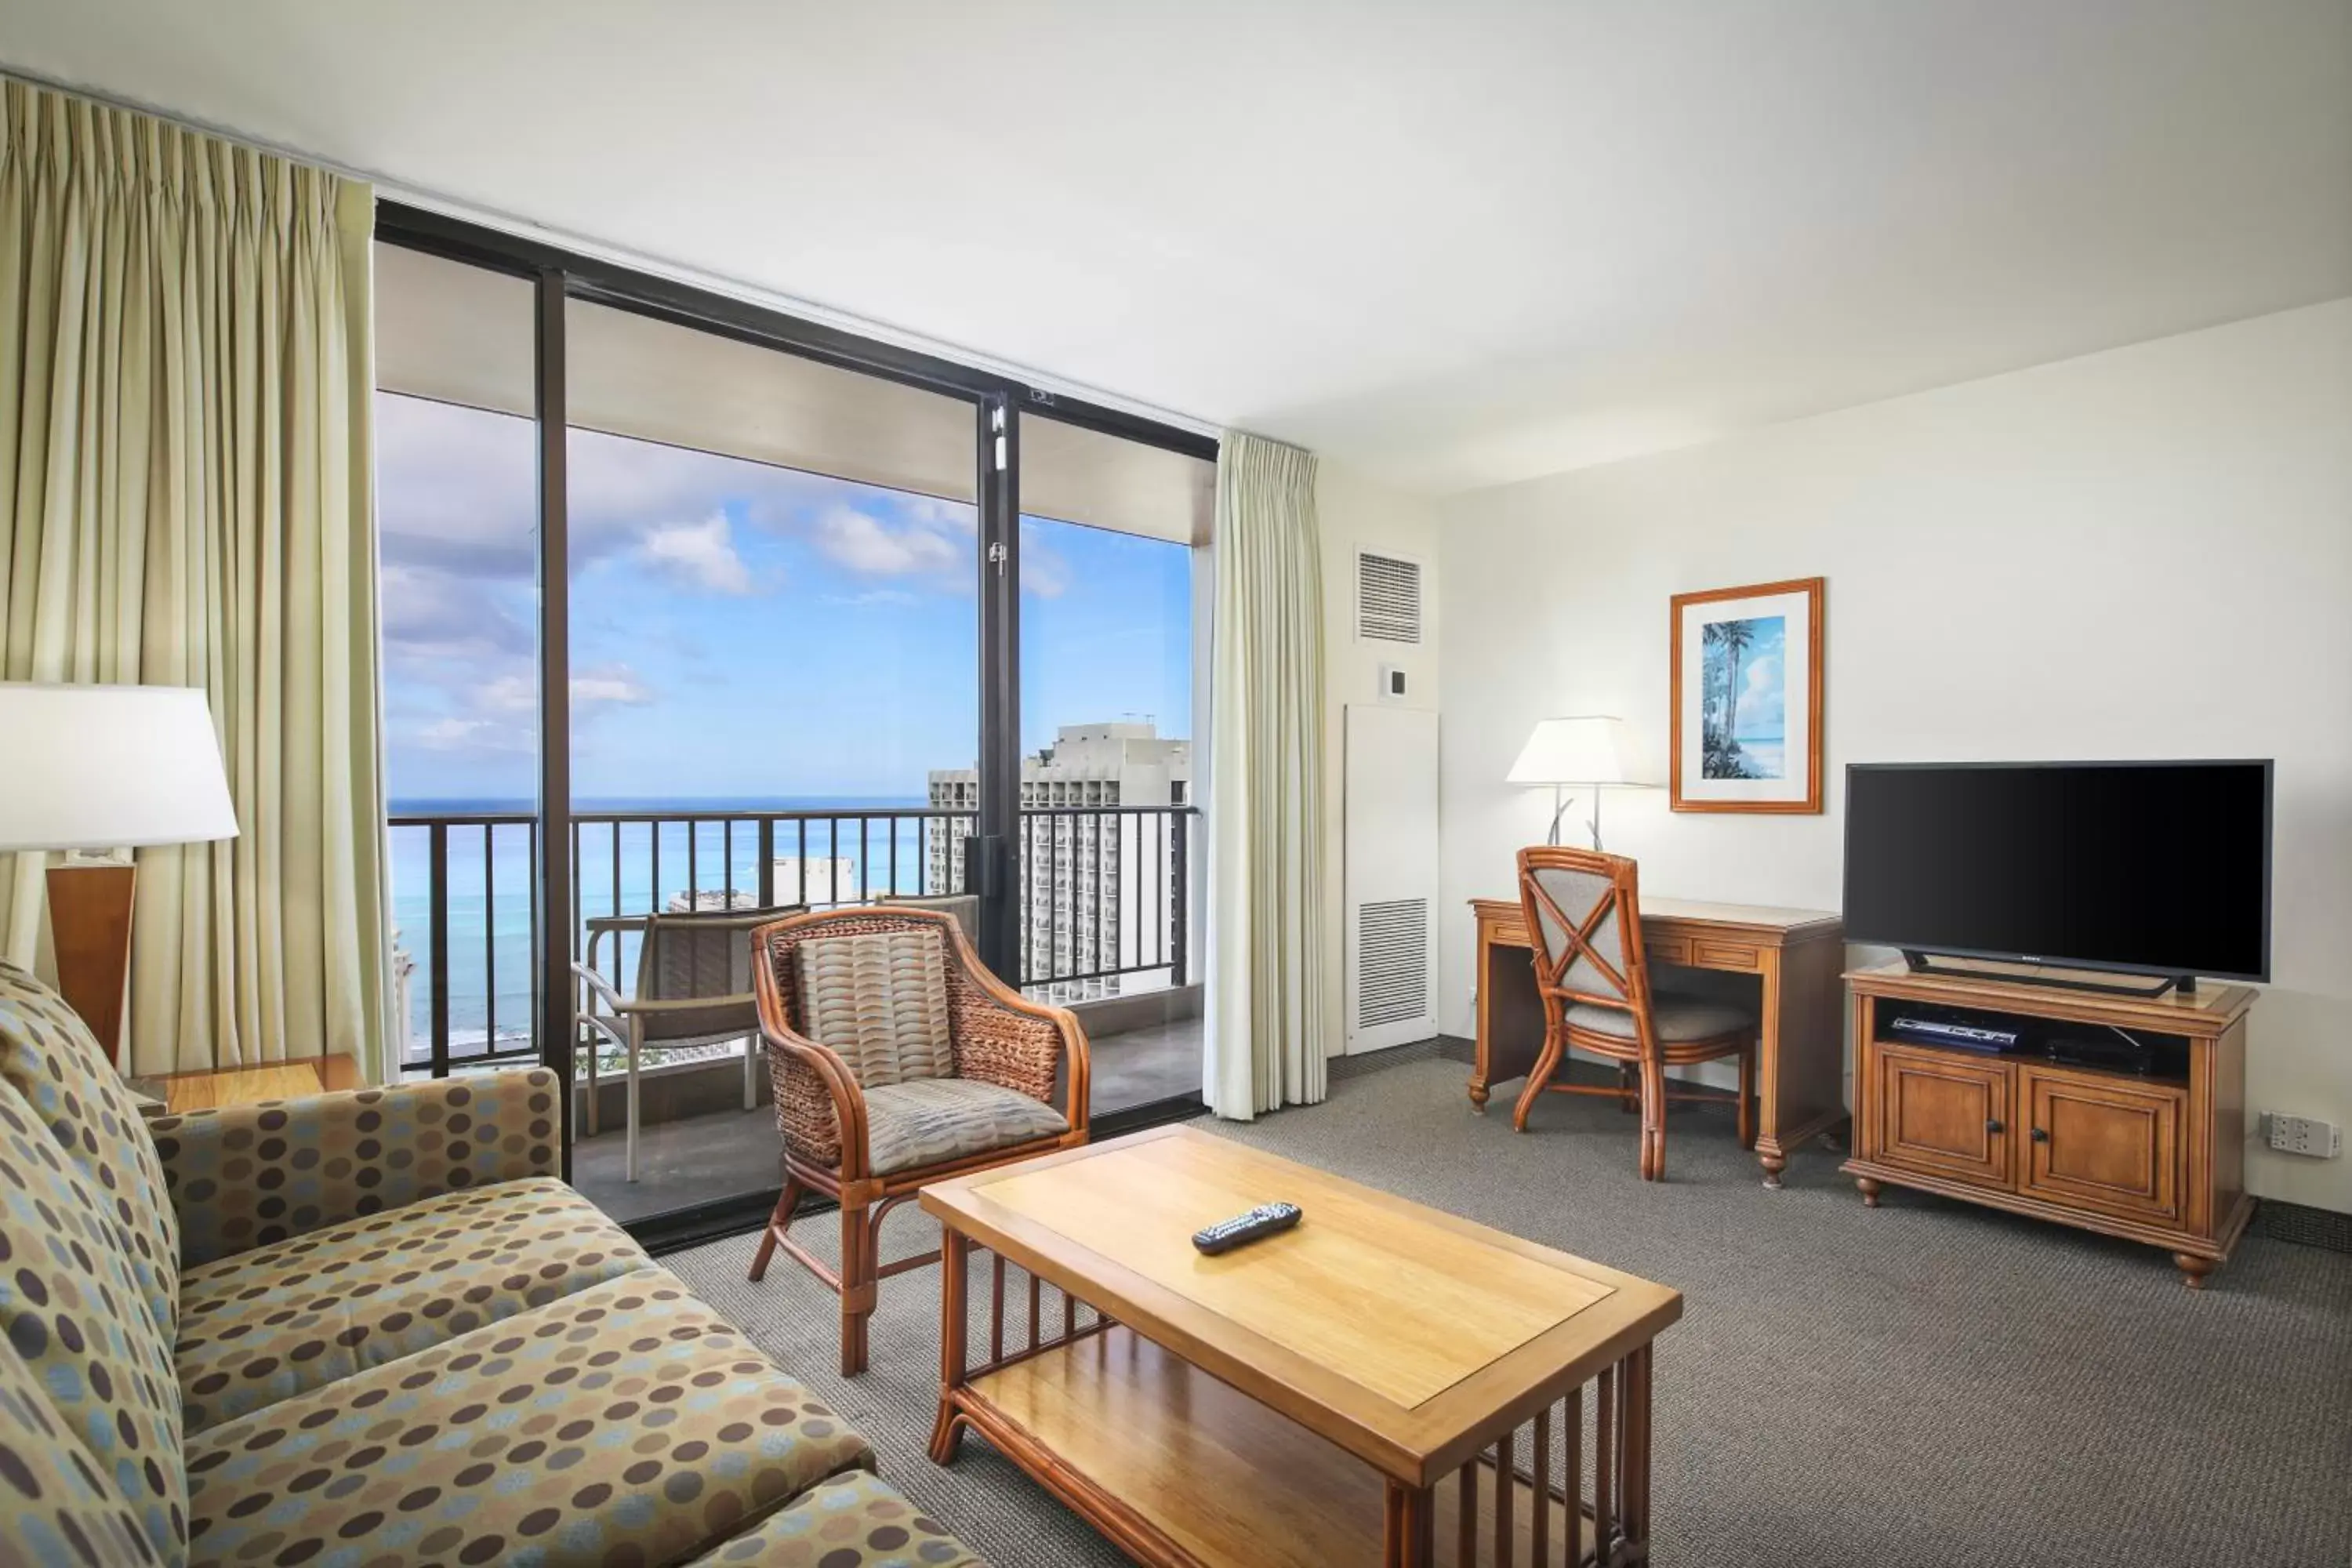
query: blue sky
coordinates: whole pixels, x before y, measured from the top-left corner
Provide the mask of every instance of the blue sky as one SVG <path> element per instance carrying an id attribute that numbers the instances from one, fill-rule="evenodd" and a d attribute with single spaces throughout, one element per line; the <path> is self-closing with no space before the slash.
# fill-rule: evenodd
<path id="1" fill-rule="evenodd" d="M 573 761 L 575 797 L 919 796 L 930 768 L 970 765 L 977 744 L 975 523 L 972 508 L 695 451 L 574 430 L 571 437 Z M 393 799 L 528 797 L 535 777 L 534 426 L 521 418 L 380 394 L 378 428 L 390 787 Z M 1190 733 L 1192 552 L 1179 544 L 1033 518 L 1024 525 L 1023 746 L 1034 751 L 1058 724 L 1153 715 L 1163 735 Z"/>
<path id="2" fill-rule="evenodd" d="M 1785 616 L 1772 616 L 1744 619 L 1752 639 L 1741 652 L 1739 663 L 1740 690 L 1737 710 L 1738 739 L 1779 739 L 1785 729 Z M 1711 649 L 1708 657 L 1728 659 L 1728 654 Z"/>

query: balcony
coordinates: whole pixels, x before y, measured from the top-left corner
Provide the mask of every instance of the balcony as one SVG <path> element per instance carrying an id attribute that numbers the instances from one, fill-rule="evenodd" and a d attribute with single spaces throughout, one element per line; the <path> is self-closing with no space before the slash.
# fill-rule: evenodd
<path id="1" fill-rule="evenodd" d="M 1198 1092 L 1201 1034 L 1190 937 L 1190 834 L 1193 807 L 1052 806 L 1021 812 L 1017 984 L 1032 995 L 1078 1010 L 1093 1045 L 1093 1115 Z M 974 828 L 970 810 L 913 807 L 772 812 L 588 811 L 572 817 L 572 952 L 582 952 L 585 920 L 603 915 L 806 903 L 820 908 L 950 892 L 958 841 Z M 418 811 L 391 816 L 403 1068 L 433 1077 L 539 1059 L 538 921 L 531 892 L 538 826 L 527 812 Z M 745 1109 L 743 1058 L 733 1045 L 648 1054 L 641 1068 L 640 1181 L 622 1179 L 622 1061 L 612 1052 L 596 1062 L 598 1104 L 588 1106 L 584 1037 L 574 1047 L 584 1066 L 574 1089 L 574 1184 L 624 1220 L 777 1184 L 779 1150 L 763 1070 L 753 1073 L 753 1107 Z M 625 984 L 637 962 L 633 941 L 617 956 Z M 1078 837 L 1093 851 L 1082 863 L 1073 852 Z"/>

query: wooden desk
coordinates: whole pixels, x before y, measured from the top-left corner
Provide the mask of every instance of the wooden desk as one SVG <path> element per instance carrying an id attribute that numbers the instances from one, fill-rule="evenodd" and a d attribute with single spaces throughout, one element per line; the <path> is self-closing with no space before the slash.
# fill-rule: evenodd
<path id="1" fill-rule="evenodd" d="M 1640 901 L 1643 942 L 1650 963 L 1755 974 L 1760 983 L 1758 1152 L 1767 1186 L 1778 1187 L 1790 1150 L 1845 1123 L 1842 920 L 1830 912 L 1687 900 L 1644 894 Z M 1545 1029 L 1520 904 L 1515 900 L 1473 900 L 1477 922 L 1476 1064 L 1467 1088 L 1472 1105 L 1483 1113 L 1493 1085 L 1526 1076 L 1539 1051 Z"/>
<path id="2" fill-rule="evenodd" d="M 929 1455 L 946 1465 L 971 1427 L 1139 1562 L 1155 1568 L 1419 1568 L 1645 1563 L 1650 1539 L 1652 1341 L 1683 1313 L 1675 1290 L 1189 1128 L 1172 1126 L 941 1182 L 923 1189 L 920 1204 L 943 1225 L 941 1395 Z M 1304 1209 L 1298 1226 L 1213 1258 L 1194 1252 L 1189 1237 L 1202 1226 L 1280 1197 Z M 975 1321 L 970 1253 L 992 1253 Z M 1584 1461 L 1587 1411 L 1595 1414 L 1589 1481 Z"/>

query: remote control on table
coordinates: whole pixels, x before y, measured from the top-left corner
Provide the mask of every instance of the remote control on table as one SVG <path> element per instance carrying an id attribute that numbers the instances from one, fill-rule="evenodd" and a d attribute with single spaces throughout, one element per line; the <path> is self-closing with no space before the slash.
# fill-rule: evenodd
<path id="1" fill-rule="evenodd" d="M 1290 1228 L 1298 1223 L 1303 1214 L 1297 1205 L 1284 1201 L 1261 1205 L 1238 1216 L 1201 1230 L 1192 1237 L 1196 1249 L 1205 1255 L 1215 1256 L 1255 1239 Z"/>

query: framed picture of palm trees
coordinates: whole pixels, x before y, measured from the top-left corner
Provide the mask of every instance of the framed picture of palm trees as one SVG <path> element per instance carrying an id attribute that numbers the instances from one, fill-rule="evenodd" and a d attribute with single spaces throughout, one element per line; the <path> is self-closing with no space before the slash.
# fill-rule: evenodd
<path id="1" fill-rule="evenodd" d="M 1671 805 L 1678 812 L 1819 813 L 1822 810 L 1824 579 L 1817 577 L 1675 595 L 1671 602 Z"/>

